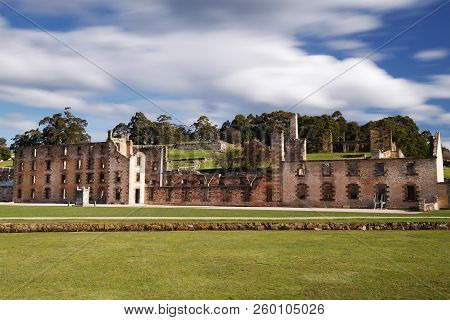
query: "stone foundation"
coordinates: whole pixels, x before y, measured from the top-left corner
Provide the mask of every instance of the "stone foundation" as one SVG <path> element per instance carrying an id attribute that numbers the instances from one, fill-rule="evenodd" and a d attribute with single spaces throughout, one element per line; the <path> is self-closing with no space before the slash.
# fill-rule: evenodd
<path id="1" fill-rule="evenodd" d="M 449 230 L 449 222 L 373 222 L 369 223 L 323 222 L 307 222 L 285 223 L 268 222 L 268 223 L 253 222 L 245 223 L 215 223 L 211 222 L 209 223 L 4 223 L 0 224 L 0 233 L 19 233 L 42 232 L 122 232 L 139 231 L 143 232 L 147 231 L 249 231 L 281 230 L 292 231 L 301 231 L 312 230 L 316 231 L 325 230 L 359 230 L 364 231 L 407 230 Z"/>

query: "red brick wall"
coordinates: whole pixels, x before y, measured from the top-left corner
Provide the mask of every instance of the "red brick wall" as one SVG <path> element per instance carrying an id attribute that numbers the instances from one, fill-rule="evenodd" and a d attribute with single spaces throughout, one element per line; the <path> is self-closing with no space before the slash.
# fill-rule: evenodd
<path id="1" fill-rule="evenodd" d="M 52 146 L 26 147 L 19 150 L 14 163 L 14 168 L 16 173 L 14 181 L 14 202 L 52 202 L 56 203 L 75 202 L 76 198 L 76 188 L 83 186 L 91 188 L 92 196 L 92 201 L 99 203 L 107 203 L 109 194 L 108 187 L 111 182 L 111 178 L 110 174 L 114 170 L 126 170 L 127 165 L 118 167 L 111 159 L 115 159 L 119 154 L 115 151 L 113 143 L 108 142 L 103 143 L 87 143 L 62 146 Z M 50 189 L 49 199 L 45 199 L 45 190 Z M 66 199 L 62 199 L 62 190 L 66 189 Z M 31 199 L 31 191 L 35 189 L 35 199 Z M 105 178 L 104 183 L 99 179 L 102 172 Z M 50 170 L 47 169 L 47 161 L 50 161 L 51 166 Z M 36 183 L 32 184 L 32 176 L 36 176 Z M 88 182 L 88 174 L 92 175 L 93 180 Z M 46 179 L 46 175 L 51 175 L 49 184 Z M 104 197 L 101 198 L 100 190 L 104 190 Z M 80 183 L 76 181 L 77 174 L 81 179 Z M 22 194 L 21 200 L 18 198 L 20 190 Z M 78 169 L 78 161 L 81 161 L 81 167 Z M 33 169 L 33 162 L 37 163 L 34 171 Z M 65 175 L 65 183 L 63 183 L 62 175 Z M 122 161 L 126 162 L 126 158 L 122 156 Z M 64 160 L 67 164 L 64 170 Z M 123 175 L 127 177 L 127 170 Z M 23 163 L 23 172 L 20 170 Z M 34 150 L 36 150 L 36 156 L 34 156 Z"/>
<path id="2" fill-rule="evenodd" d="M 434 159 L 366 159 L 364 160 L 352 160 L 357 162 L 359 169 L 359 176 L 347 176 L 347 161 L 306 161 L 306 176 L 296 176 L 299 163 L 283 163 L 282 173 L 283 177 L 283 205 L 306 207 L 343 207 L 368 208 L 373 207 L 373 199 L 375 192 L 375 185 L 385 183 L 388 187 L 388 208 L 418 208 L 418 201 L 405 201 L 405 185 L 417 185 L 418 193 L 418 199 L 424 199 L 429 202 L 438 194 L 436 178 L 436 167 Z M 334 201 L 323 201 L 321 186 L 325 183 L 332 183 L 334 191 Z M 354 183 L 360 187 L 359 199 L 349 199 L 347 192 L 347 186 Z M 296 190 L 298 183 L 305 183 L 308 187 L 308 197 L 303 200 L 298 199 Z M 379 162 L 385 163 L 386 174 L 382 176 L 375 176 L 374 165 Z M 325 162 L 331 164 L 332 176 L 322 176 L 322 166 Z M 417 175 L 407 175 L 406 163 L 415 162 Z"/>

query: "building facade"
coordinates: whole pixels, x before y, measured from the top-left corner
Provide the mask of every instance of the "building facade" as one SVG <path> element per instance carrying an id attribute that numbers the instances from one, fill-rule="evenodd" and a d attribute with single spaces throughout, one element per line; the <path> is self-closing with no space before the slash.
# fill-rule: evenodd
<path id="1" fill-rule="evenodd" d="M 448 207 L 450 185 L 444 181 L 442 151 L 440 136 L 436 135 L 432 147 L 433 153 L 427 158 L 405 158 L 392 142 L 392 137 L 383 132 L 371 134 L 371 144 L 378 147 L 372 151 L 372 158 L 325 161 L 308 161 L 306 157 L 306 140 L 298 138 L 297 115 L 291 117 L 289 136 L 285 137 L 282 131 L 273 132 L 271 151 L 272 162 L 270 168 L 251 172 L 231 172 L 212 170 L 183 172 L 168 169 L 168 154 L 166 146 L 136 146 L 126 138 L 113 138 L 109 132 L 107 142 L 97 143 L 86 143 L 62 146 L 42 146 L 22 148 L 16 151 L 13 202 L 40 203 L 44 202 L 59 203 L 76 202 L 83 192 L 89 194 L 89 203 L 106 204 L 150 204 L 244 206 L 282 206 L 305 207 L 366 208 L 376 207 L 429 210 Z"/>

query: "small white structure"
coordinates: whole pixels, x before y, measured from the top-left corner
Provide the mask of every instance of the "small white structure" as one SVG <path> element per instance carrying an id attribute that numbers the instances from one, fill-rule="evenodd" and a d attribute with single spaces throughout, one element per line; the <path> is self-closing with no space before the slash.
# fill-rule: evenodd
<path id="1" fill-rule="evenodd" d="M 83 206 L 81 207 L 88 206 L 89 204 L 89 199 L 90 191 L 90 187 L 77 187 L 76 204 L 78 206 Z"/>

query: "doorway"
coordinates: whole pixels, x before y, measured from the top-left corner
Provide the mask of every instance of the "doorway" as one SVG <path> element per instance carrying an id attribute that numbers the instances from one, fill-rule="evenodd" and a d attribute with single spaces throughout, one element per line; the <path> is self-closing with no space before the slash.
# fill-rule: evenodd
<path id="1" fill-rule="evenodd" d="M 140 203 L 140 189 L 136 189 L 135 192 L 135 203 L 138 204 Z"/>
<path id="2" fill-rule="evenodd" d="M 382 209 L 387 207 L 386 206 L 388 201 L 388 189 L 387 185 L 383 184 L 377 184 L 375 187 L 374 205 L 374 209 L 378 208 Z"/>

